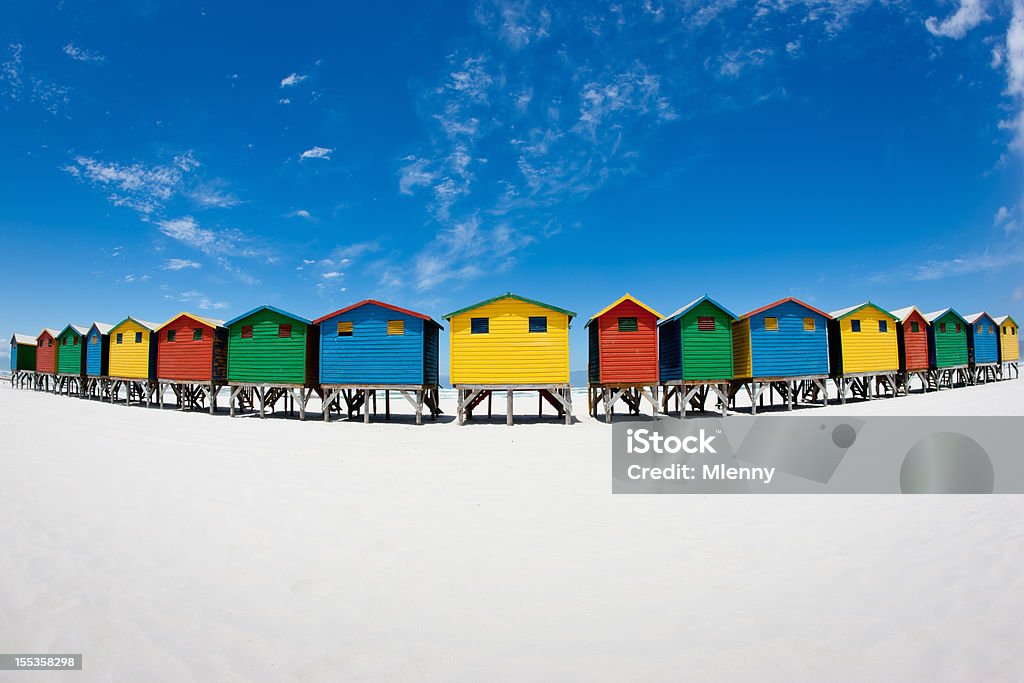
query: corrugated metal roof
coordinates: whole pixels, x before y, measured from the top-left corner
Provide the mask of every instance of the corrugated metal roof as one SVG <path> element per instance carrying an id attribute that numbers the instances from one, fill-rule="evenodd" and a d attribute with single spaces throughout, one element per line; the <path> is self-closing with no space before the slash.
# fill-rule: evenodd
<path id="1" fill-rule="evenodd" d="M 90 327 L 90 331 L 94 327 L 99 331 L 101 335 L 108 335 L 111 330 L 113 329 L 113 325 L 98 322 L 94 322 Z"/>
<path id="2" fill-rule="evenodd" d="M 1017 322 L 1009 315 L 1005 315 L 993 319 L 998 325 L 1002 325 L 1004 323 L 1009 320 L 1011 322 L 1017 327 Z"/>
<path id="3" fill-rule="evenodd" d="M 965 323 L 969 322 L 960 314 L 952 308 L 946 308 L 926 314 L 924 314 L 925 319 L 932 322 L 948 313 L 953 313 L 958 318 Z"/>
<path id="4" fill-rule="evenodd" d="M 13 333 L 11 340 L 11 344 L 22 344 L 26 345 L 37 346 L 37 339 L 25 334 L 19 333 Z"/>
<path id="5" fill-rule="evenodd" d="M 243 319 L 263 310 L 269 310 L 286 317 L 290 318 L 308 325 L 312 324 L 312 321 L 270 305 L 261 305 L 233 319 L 223 323 L 223 327 L 228 327 Z"/>
<path id="6" fill-rule="evenodd" d="M 74 330 L 80 336 L 85 336 L 88 332 L 89 328 L 80 325 L 72 324 L 68 324 L 61 330 L 59 334 L 62 334 L 70 328 Z"/>
<path id="7" fill-rule="evenodd" d="M 823 316 L 830 319 L 832 316 L 794 297 L 787 297 L 766 305 L 742 315 L 738 318 L 741 320 L 748 318 L 775 307 L 787 303 L 794 303 Z"/>
<path id="8" fill-rule="evenodd" d="M 43 333 L 49 333 L 52 337 L 56 338 L 61 332 L 52 328 L 44 328 L 37 336 L 37 340 Z"/>
<path id="9" fill-rule="evenodd" d="M 313 320 L 313 324 L 319 324 L 328 319 L 366 305 L 374 305 L 422 319 L 440 327 L 442 327 L 438 322 L 433 320 L 430 316 L 373 299 L 366 299 Z"/>
<path id="10" fill-rule="evenodd" d="M 659 325 L 678 318 L 683 315 L 696 306 L 705 301 L 708 301 L 730 316 L 734 321 L 738 317 L 729 310 L 705 294 L 685 305 L 660 322 Z"/>
<path id="11" fill-rule="evenodd" d="M 158 326 L 157 330 L 162 329 L 175 320 L 183 316 L 188 317 L 202 324 L 214 327 L 226 327 L 224 320 L 209 318 L 186 312 L 182 312 L 173 316 L 163 323 Z"/>
<path id="12" fill-rule="evenodd" d="M 507 293 L 482 301 L 458 310 L 454 311 L 443 316 L 444 319 L 449 319 L 456 315 L 458 315 L 506 298 L 511 298 L 552 310 L 565 314 L 570 318 L 574 318 L 576 313 L 562 308 L 507 292 Z"/>
<path id="13" fill-rule="evenodd" d="M 662 315 L 653 309 L 631 295 L 628 292 L 621 297 L 592 316 L 584 326 L 587 327 L 595 320 L 622 303 L 627 300 L 632 302 L 660 319 Z"/>
<path id="14" fill-rule="evenodd" d="M 923 316 L 922 312 L 914 305 L 897 309 L 891 311 L 889 312 L 901 322 L 905 321 L 914 311 Z"/>
<path id="15" fill-rule="evenodd" d="M 982 317 L 987 317 L 994 323 L 996 322 L 994 318 L 985 312 L 983 311 L 963 316 L 969 323 L 974 324 Z"/>

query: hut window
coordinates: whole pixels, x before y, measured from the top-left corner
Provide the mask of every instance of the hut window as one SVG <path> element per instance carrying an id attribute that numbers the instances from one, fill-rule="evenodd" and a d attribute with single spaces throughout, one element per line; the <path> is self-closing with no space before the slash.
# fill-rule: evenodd
<path id="1" fill-rule="evenodd" d="M 291 336 L 292 327 L 291 324 L 279 324 L 278 337 L 283 338 L 290 338 Z"/>
<path id="2" fill-rule="evenodd" d="M 489 333 L 489 318 L 471 318 L 471 334 L 485 334 Z"/>
<path id="3" fill-rule="evenodd" d="M 857 319 L 851 319 L 851 332 L 859 333 L 861 330 L 861 321 Z"/>
<path id="4" fill-rule="evenodd" d="M 167 341 L 170 342 L 175 342 L 176 340 L 176 330 L 172 329 L 171 329 L 167 331 Z"/>
<path id="5" fill-rule="evenodd" d="M 779 329 L 778 324 L 778 317 L 764 317 L 764 329 L 770 331 L 776 331 Z"/>
<path id="6" fill-rule="evenodd" d="M 135 343 L 138 344 L 142 343 L 142 336 L 143 338 L 142 332 L 136 332 L 135 335 Z"/>
<path id="7" fill-rule="evenodd" d="M 253 326 L 249 325 L 243 325 L 241 329 L 241 338 L 246 339 L 251 339 L 253 336 Z"/>
<path id="8" fill-rule="evenodd" d="M 980 335 L 985 333 L 985 327 L 987 327 L 980 324 L 976 324 L 976 330 L 979 335 Z"/>
<path id="9" fill-rule="evenodd" d="M 698 331 L 715 331 L 715 318 L 711 316 L 698 316 L 698 326 L 697 324 Z"/>
<path id="10" fill-rule="evenodd" d="M 888 331 L 887 324 L 887 320 L 878 320 L 878 329 L 880 333 L 885 333 Z"/>
<path id="11" fill-rule="evenodd" d="M 66 337 L 60 338 L 61 346 L 66 346 L 66 341 L 67 341 Z"/>
<path id="12" fill-rule="evenodd" d="M 636 317 L 620 317 L 618 320 L 618 332 L 638 332 L 638 322 Z"/>
<path id="13" fill-rule="evenodd" d="M 541 316 L 535 317 L 531 316 L 529 319 L 529 333 L 547 333 L 547 316 Z"/>
<path id="14" fill-rule="evenodd" d="M 803 329 L 806 331 L 816 331 L 816 320 L 812 317 L 805 317 L 803 320 Z"/>
<path id="15" fill-rule="evenodd" d="M 990 334 L 995 334 L 995 327 L 992 325 L 988 325 L 989 333 Z"/>
<path id="16" fill-rule="evenodd" d="M 98 335 L 93 335 L 90 339 L 90 344 L 94 345 L 98 343 Z"/>
<path id="17" fill-rule="evenodd" d="M 193 331 L 193 341 L 201 341 L 203 338 L 203 328 L 195 328 Z"/>
<path id="18" fill-rule="evenodd" d="M 390 336 L 400 336 L 404 335 L 404 320 L 389 320 L 387 324 L 387 334 Z"/>
<path id="19" fill-rule="evenodd" d="M 349 336 L 349 337 L 353 335 L 353 322 L 349 321 L 339 321 L 337 324 L 337 336 Z"/>
<path id="20" fill-rule="evenodd" d="M 116 344 L 122 344 L 123 338 L 123 337 L 122 333 L 117 333 L 116 338 Z"/>
<path id="21" fill-rule="evenodd" d="M 78 337 L 74 337 L 73 340 L 73 345 L 76 346 L 77 346 L 79 342 L 79 338 Z"/>
<path id="22" fill-rule="evenodd" d="M 918 333 L 919 331 L 919 323 L 916 321 L 911 321 L 910 325 L 912 334 L 913 333 Z"/>
<path id="23" fill-rule="evenodd" d="M 946 323 L 940 323 L 940 333 L 946 334 Z"/>
<path id="24" fill-rule="evenodd" d="M 960 323 L 956 323 L 956 332 L 957 334 L 961 333 L 962 330 L 961 325 Z"/>

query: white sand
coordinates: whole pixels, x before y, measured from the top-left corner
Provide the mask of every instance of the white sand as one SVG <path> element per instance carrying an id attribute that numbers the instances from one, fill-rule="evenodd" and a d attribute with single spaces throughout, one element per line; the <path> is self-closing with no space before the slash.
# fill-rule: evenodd
<path id="1" fill-rule="evenodd" d="M 608 426 L 586 418 L 572 427 L 555 424 L 492 425 L 305 423 L 127 408 L 10 389 L 4 385 L 0 398 L 0 652 L 84 652 L 84 672 L 18 674 L 17 680 L 47 681 L 636 680 L 831 680 L 940 681 L 1021 680 L 1024 669 L 1019 651 L 1024 595 L 1021 497 L 777 496 L 611 496 Z M 824 409 L 845 414 L 1021 414 L 1024 382 L 1008 383 Z"/>

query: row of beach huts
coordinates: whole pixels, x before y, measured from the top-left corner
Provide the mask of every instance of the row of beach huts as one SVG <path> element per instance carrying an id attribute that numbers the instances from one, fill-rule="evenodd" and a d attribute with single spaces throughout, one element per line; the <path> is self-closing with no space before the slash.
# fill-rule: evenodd
<path id="1" fill-rule="evenodd" d="M 828 313 L 790 297 L 738 316 L 705 295 L 665 317 L 627 293 L 588 320 L 588 412 L 610 419 L 616 404 L 637 415 L 648 402 L 654 414 L 705 410 L 709 397 L 723 416 L 744 392 L 753 412 L 777 399 L 787 407 L 828 404 L 830 383 L 838 400 L 890 397 L 1019 377 L 1019 325 L 1009 316 L 963 315 L 950 308 L 925 314 L 913 306 L 890 311 L 870 302 Z M 227 322 L 185 312 L 159 324 L 129 317 L 114 325 L 95 322 L 11 337 L 11 382 L 17 387 L 114 402 L 164 405 L 171 394 L 177 408 L 216 411 L 219 392 L 228 389 L 230 414 L 297 410 L 303 420 L 312 396 L 319 397 L 324 421 L 340 414 L 369 421 L 382 394 L 388 419 L 392 394 L 410 402 L 419 425 L 426 410 L 435 419 L 439 413 L 439 337 L 443 326 L 427 315 L 375 300 L 365 300 L 312 320 L 265 304 Z M 506 395 L 507 422 L 512 425 L 514 392 L 537 392 L 539 413 L 546 404 L 569 425 L 573 419 L 569 377 L 569 328 L 575 312 L 508 293 L 444 315 L 450 334 L 450 380 L 457 392 L 459 425 L 484 408 L 490 414 L 493 394 Z"/>

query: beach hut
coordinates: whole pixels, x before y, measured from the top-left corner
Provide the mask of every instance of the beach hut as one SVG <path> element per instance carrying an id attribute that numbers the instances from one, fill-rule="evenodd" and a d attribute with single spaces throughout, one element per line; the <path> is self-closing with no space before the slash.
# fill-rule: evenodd
<path id="1" fill-rule="evenodd" d="M 57 393 L 81 395 L 84 391 L 84 378 L 86 371 L 85 337 L 89 329 L 84 326 L 69 324 L 58 335 L 56 340 L 57 348 Z"/>
<path id="2" fill-rule="evenodd" d="M 898 380 L 903 393 L 909 392 L 912 379 L 916 377 L 921 383 L 923 392 L 929 389 L 929 378 L 928 329 L 930 325 L 921 311 L 914 306 L 910 306 L 890 311 L 898 319 L 896 328 L 900 374 Z"/>
<path id="3" fill-rule="evenodd" d="M 14 333 L 10 341 L 10 366 L 12 386 L 19 388 L 31 388 L 36 367 L 36 361 L 37 339 L 29 335 Z"/>
<path id="4" fill-rule="evenodd" d="M 92 398 L 109 398 L 109 335 L 113 326 L 105 323 L 94 322 L 90 327 L 86 335 L 85 353 L 86 357 L 85 390 L 85 396 Z"/>
<path id="5" fill-rule="evenodd" d="M 630 413 L 639 414 L 641 401 L 645 399 L 651 404 L 654 414 L 659 412 L 658 397 L 659 390 L 657 324 L 662 315 L 627 293 L 591 317 L 584 327 L 588 330 L 588 405 L 591 415 L 596 417 L 599 404 L 603 403 L 606 420 L 610 420 L 615 403 L 620 400 L 627 404 Z"/>
<path id="6" fill-rule="evenodd" d="M 227 378 L 230 389 L 230 413 L 234 417 L 236 409 L 258 409 L 261 418 L 281 400 L 289 411 L 298 403 L 301 420 L 305 418 L 306 406 L 313 393 L 322 396 L 319 384 L 319 326 L 307 319 L 265 304 L 224 323 L 228 330 L 228 365 Z"/>
<path id="7" fill-rule="evenodd" d="M 394 390 L 414 407 L 416 424 L 421 424 L 424 405 L 435 420 L 440 411 L 438 400 L 439 384 L 438 360 L 440 324 L 427 315 L 368 298 L 312 321 L 320 327 L 319 380 L 324 393 L 323 412 L 325 421 L 329 421 L 332 406 L 339 408 L 344 399 L 350 418 L 362 410 L 364 421 L 369 421 L 372 402 L 375 409 L 377 391 L 384 391 L 386 419 L 390 419 L 390 395 Z"/>
<path id="8" fill-rule="evenodd" d="M 109 375 L 109 397 L 112 402 L 119 399 L 121 388 L 125 390 L 125 404 L 132 401 L 145 402 L 147 407 L 151 404 L 156 388 L 156 361 L 157 347 L 155 340 L 156 323 L 129 317 L 112 327 L 110 331 L 108 367 Z"/>
<path id="9" fill-rule="evenodd" d="M 832 319 L 829 323 L 830 367 L 841 403 L 845 403 L 848 390 L 854 397 L 867 398 L 877 397 L 885 393 L 895 396 L 899 392 L 898 373 L 900 368 L 896 327 L 896 318 L 893 314 L 869 301 L 858 305 L 831 312 Z"/>
<path id="10" fill-rule="evenodd" d="M 183 312 L 163 323 L 156 331 L 157 347 L 157 392 L 162 407 L 165 390 L 170 389 L 175 396 L 179 409 L 199 409 L 207 406 L 211 415 L 215 412 L 217 395 L 227 381 L 227 360 L 228 332 L 223 321 Z"/>
<path id="11" fill-rule="evenodd" d="M 969 364 L 970 380 L 974 383 L 982 383 L 998 380 L 999 358 L 998 325 L 993 317 L 984 312 L 979 312 L 964 316 L 968 323 L 967 330 L 968 360 Z"/>
<path id="12" fill-rule="evenodd" d="M 729 386 L 734 376 L 732 325 L 737 316 L 705 295 L 684 306 L 658 324 L 659 350 L 659 380 L 663 390 L 662 400 L 663 412 L 668 412 L 669 399 L 675 397 L 677 410 L 684 416 L 688 405 L 703 411 L 709 393 L 714 393 L 718 398 L 722 415 L 726 414 L 729 401 Z"/>
<path id="13" fill-rule="evenodd" d="M 36 337 L 37 345 L 36 362 L 34 388 L 38 390 L 50 391 L 52 386 L 56 389 L 57 355 L 56 337 L 60 334 L 58 330 L 50 328 L 44 328 L 42 332 Z"/>
<path id="14" fill-rule="evenodd" d="M 996 318 L 999 347 L 1000 379 L 1010 379 L 1011 373 L 1015 379 L 1019 377 L 1019 365 L 1020 345 L 1018 333 L 1020 327 L 1011 316 L 1005 315 Z"/>
<path id="15" fill-rule="evenodd" d="M 929 357 L 932 386 L 939 390 L 944 387 L 951 388 L 956 384 L 967 384 L 969 380 L 969 359 L 967 341 L 967 329 L 970 325 L 965 318 L 951 308 L 924 314 L 929 323 Z"/>
<path id="16" fill-rule="evenodd" d="M 574 312 L 511 293 L 507 293 L 455 311 L 444 316 L 450 323 L 450 380 L 458 392 L 458 424 L 472 417 L 472 410 L 486 399 L 490 408 L 490 399 L 494 391 L 505 391 L 507 400 L 506 424 L 513 425 L 513 397 L 515 391 L 537 391 L 540 408 L 546 400 L 569 425 L 572 418 L 569 378 L 569 328 Z"/>
<path id="17" fill-rule="evenodd" d="M 730 386 L 730 395 L 734 397 L 741 386 L 747 390 L 754 415 L 767 389 L 770 400 L 777 391 L 791 411 L 798 401 L 827 404 L 828 397 L 829 361 L 827 324 L 831 317 L 826 313 L 796 298 L 788 297 L 746 313 L 732 323 L 733 359 L 734 378 Z"/>

